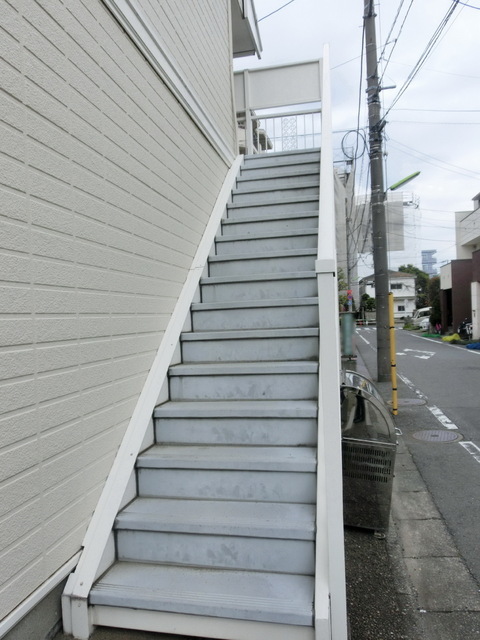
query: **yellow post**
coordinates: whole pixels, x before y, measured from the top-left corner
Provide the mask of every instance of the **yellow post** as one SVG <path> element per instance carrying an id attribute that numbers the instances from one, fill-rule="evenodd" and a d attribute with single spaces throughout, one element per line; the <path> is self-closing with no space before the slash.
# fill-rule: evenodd
<path id="1" fill-rule="evenodd" d="M 397 415 L 398 411 L 397 377 L 396 372 L 396 350 L 395 337 L 394 314 L 394 307 L 393 294 L 391 291 L 388 296 L 390 339 L 390 356 L 391 372 L 392 394 L 392 411 L 393 415 Z"/>

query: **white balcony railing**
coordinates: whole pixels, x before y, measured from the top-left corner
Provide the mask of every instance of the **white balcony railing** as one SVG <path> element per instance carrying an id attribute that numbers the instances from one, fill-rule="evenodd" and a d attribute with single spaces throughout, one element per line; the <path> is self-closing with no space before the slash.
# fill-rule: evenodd
<path id="1" fill-rule="evenodd" d="M 321 60 L 239 71 L 234 74 L 238 129 L 239 152 L 248 154 L 320 147 L 321 123 Z M 280 107 L 284 111 L 274 111 Z"/>
<path id="2" fill-rule="evenodd" d="M 251 113 L 252 123 L 252 146 L 250 152 L 257 153 L 262 153 L 319 148 L 321 136 L 321 116 L 320 109 L 310 109 L 291 112 L 271 113 L 260 114 L 255 112 Z M 246 153 L 246 118 L 244 114 L 239 114 L 237 118 L 238 126 L 239 149 L 241 153 Z"/>

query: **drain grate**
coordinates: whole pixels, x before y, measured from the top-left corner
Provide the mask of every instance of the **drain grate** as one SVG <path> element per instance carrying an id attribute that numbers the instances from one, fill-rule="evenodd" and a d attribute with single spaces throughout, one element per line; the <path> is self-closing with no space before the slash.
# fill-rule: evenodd
<path id="1" fill-rule="evenodd" d="M 462 439 L 461 434 L 452 431 L 446 430 L 423 430 L 412 434 L 415 439 L 427 442 L 439 442 L 443 443 L 454 442 Z"/>

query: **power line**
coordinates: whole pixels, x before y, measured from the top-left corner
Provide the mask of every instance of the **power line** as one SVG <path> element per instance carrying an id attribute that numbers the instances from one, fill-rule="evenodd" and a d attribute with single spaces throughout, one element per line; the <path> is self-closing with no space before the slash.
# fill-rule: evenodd
<path id="1" fill-rule="evenodd" d="M 479 10 L 480 10 L 480 7 L 467 4 L 468 3 L 463 2 L 460 0 L 454 0 L 456 3 L 472 9 Z"/>
<path id="2" fill-rule="evenodd" d="M 432 112 L 453 113 L 479 113 L 480 109 L 437 109 L 415 108 L 394 108 L 393 111 L 403 111 L 426 112 Z"/>
<path id="3" fill-rule="evenodd" d="M 456 0 L 454 0 L 452 4 L 444 16 L 435 30 L 423 52 L 415 64 L 404 83 L 393 100 L 388 111 L 384 114 L 383 119 L 384 120 L 390 111 L 403 95 L 428 58 L 446 26 L 458 5 Z"/>
<path id="4" fill-rule="evenodd" d="M 442 169 L 446 171 L 450 171 L 454 173 L 457 173 L 466 177 L 477 178 L 477 180 L 480 173 L 446 162 L 423 152 L 417 150 L 389 137 L 389 143 L 394 143 L 394 146 L 404 147 L 410 151 L 410 153 L 401 148 L 397 149 L 407 155 L 411 155 L 427 163 Z M 448 167 L 452 167 L 451 170 L 428 161 L 433 160 L 438 163 L 444 164 Z M 455 171 L 456 168 L 460 171 Z M 469 173 L 472 175 L 467 175 Z"/>
<path id="5" fill-rule="evenodd" d="M 277 9 L 257 20 L 257 22 L 259 22 L 277 13 L 287 6 L 295 1 L 296 0 L 289 0 L 289 2 L 288 2 Z"/>
<path id="6" fill-rule="evenodd" d="M 429 67 L 425 67 L 425 70 L 435 73 L 456 77 L 470 79 L 479 79 L 480 77 L 479 75 L 474 75 L 462 74 L 440 70 Z M 396 61 L 392 61 L 392 64 L 409 67 L 412 65 L 405 63 Z"/>
<path id="7" fill-rule="evenodd" d="M 394 50 L 397 44 L 413 4 L 413 0 L 411 0 L 410 4 L 405 15 L 396 38 L 394 41 L 394 44 L 391 50 L 388 58 L 384 67 L 382 75 L 380 79 L 380 83 L 381 83 L 386 72 L 387 68 L 389 64 Z M 396 16 L 390 32 L 391 33 L 393 29 L 397 19 L 400 11 L 403 4 L 403 0 L 402 1 Z M 381 59 L 385 50 L 385 47 L 380 57 Z M 390 36 L 390 34 L 387 39 L 387 43 Z"/>
<path id="8" fill-rule="evenodd" d="M 363 51 L 361 55 L 360 55 L 338 64 L 338 65 L 332 67 L 331 70 L 334 70 L 351 62 L 363 58 Z"/>
<path id="9" fill-rule="evenodd" d="M 461 122 L 435 121 L 436 122 L 428 121 L 421 121 L 409 120 L 405 121 L 399 120 L 390 120 L 389 123 L 392 124 L 396 123 L 407 124 L 411 124 L 434 125 L 480 125 L 480 122 L 464 122 L 466 121 Z"/>

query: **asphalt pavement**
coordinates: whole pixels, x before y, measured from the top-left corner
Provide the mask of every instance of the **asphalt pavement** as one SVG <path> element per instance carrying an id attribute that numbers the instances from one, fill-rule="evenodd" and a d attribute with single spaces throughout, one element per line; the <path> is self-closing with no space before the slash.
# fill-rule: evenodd
<path id="1" fill-rule="evenodd" d="M 347 584 L 349 613 L 351 625 L 351 640 L 383 640 L 387 638 L 415 640 L 473 640 L 480 637 L 480 587 L 468 567 L 412 455 L 412 450 L 423 444 L 410 436 L 421 431 L 442 431 L 442 424 L 427 406 L 426 398 L 419 397 L 418 389 L 399 380 L 399 413 L 394 419 L 398 434 L 398 443 L 392 497 L 390 525 L 385 541 L 377 541 L 366 533 L 353 529 L 346 529 Z M 357 369 L 374 381 L 376 372 L 375 331 L 369 345 L 363 340 L 357 340 Z M 374 383 L 387 403 L 391 397 L 391 383 Z M 429 446 L 439 447 L 444 445 L 435 443 Z"/>
<path id="2" fill-rule="evenodd" d="M 479 585 L 469 569 L 412 455 L 411 449 L 418 445 L 409 435 L 420 430 L 439 430 L 439 421 L 421 400 L 415 387 L 399 381 L 400 406 L 398 416 L 394 417 L 398 441 L 392 496 L 392 503 L 389 528 L 384 538 L 378 538 L 370 530 L 345 527 L 345 542 L 347 585 L 347 601 L 351 640 L 473 640 L 480 637 L 480 596 Z M 179 636 L 110 629 L 96 629 L 91 640 L 175 640 Z M 354 369 L 375 381 L 376 357 L 373 344 L 357 340 L 357 360 L 346 363 L 346 367 Z M 386 403 L 390 400 L 391 383 L 375 383 Z M 53 640 L 68 640 L 67 636 L 60 633 Z"/>

